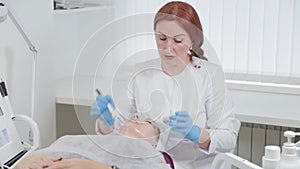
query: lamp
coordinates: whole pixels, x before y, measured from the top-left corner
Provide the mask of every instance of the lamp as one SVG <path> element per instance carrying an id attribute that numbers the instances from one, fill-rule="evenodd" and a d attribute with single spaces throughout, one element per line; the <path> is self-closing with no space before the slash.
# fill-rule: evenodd
<path id="1" fill-rule="evenodd" d="M 32 44 L 30 40 L 26 34 L 23 30 L 21 26 L 13 15 L 9 10 L 5 4 L 0 2 L 0 23 L 4 22 L 7 18 L 7 15 L 11 20 L 13 24 L 14 24 L 18 31 L 21 35 L 25 41 L 29 48 L 32 53 L 33 51 L 33 62 L 32 73 L 32 77 L 31 96 L 31 118 L 34 119 L 34 112 L 35 94 L 35 88 L 36 74 L 36 70 L 37 52 L 38 52 L 34 45 Z"/>
<path id="2" fill-rule="evenodd" d="M 8 11 L 6 7 L 3 3 L 0 3 L 0 23 L 6 20 Z"/>

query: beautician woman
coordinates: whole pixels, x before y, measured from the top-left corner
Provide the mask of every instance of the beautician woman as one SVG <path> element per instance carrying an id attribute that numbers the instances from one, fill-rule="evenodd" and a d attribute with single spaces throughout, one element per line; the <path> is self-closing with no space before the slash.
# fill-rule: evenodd
<path id="1" fill-rule="evenodd" d="M 156 117 L 158 120 L 163 121 L 172 131 L 161 137 L 162 146 L 170 153 L 176 162 L 186 168 L 193 168 L 208 169 L 216 153 L 233 151 L 239 130 L 240 123 L 235 117 L 235 108 L 227 93 L 223 72 L 221 66 L 209 62 L 209 56 L 205 57 L 201 47 L 204 40 L 200 20 L 196 12 L 192 6 L 184 2 L 179 1 L 166 3 L 156 14 L 154 20 L 154 24 L 155 38 L 160 59 L 152 60 L 143 64 L 145 69 L 143 69 L 132 78 L 129 84 L 129 90 L 128 94 L 129 102 L 134 111 L 140 113 L 149 112 L 149 105 L 160 107 L 149 98 L 154 91 L 159 91 L 164 93 L 163 97 L 167 100 L 166 105 Z M 107 134 L 113 131 L 113 129 L 117 130 L 126 122 L 126 118 L 122 116 L 113 117 L 107 106 L 109 104 L 115 106 L 112 98 L 109 94 L 105 96 L 99 95 L 96 100 L 91 109 L 91 115 L 98 119 L 96 125 L 100 133 Z"/>

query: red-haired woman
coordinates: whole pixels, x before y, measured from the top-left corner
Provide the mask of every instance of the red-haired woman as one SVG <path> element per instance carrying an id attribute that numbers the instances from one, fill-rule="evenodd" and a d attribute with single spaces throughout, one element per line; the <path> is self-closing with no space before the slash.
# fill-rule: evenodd
<path id="1" fill-rule="evenodd" d="M 235 109 L 232 102 L 228 96 L 222 69 L 219 65 L 209 62 L 209 56 L 205 57 L 201 47 L 203 43 L 204 39 L 202 28 L 198 15 L 192 6 L 187 3 L 175 1 L 165 4 L 155 15 L 154 22 L 155 38 L 160 58 L 148 61 L 139 65 L 143 69 L 138 69 L 136 73 L 129 83 L 129 96 L 132 113 L 138 112 L 143 116 L 147 116 L 158 121 L 161 130 L 160 147 L 170 153 L 175 162 L 181 164 L 186 168 L 209 168 L 215 154 L 219 152 L 229 152 L 233 150 L 235 146 L 237 136 L 239 131 L 240 123 L 235 117 Z M 91 116 L 101 119 L 97 121 L 97 126 L 101 134 L 110 133 L 113 129 L 118 130 L 127 119 L 121 116 L 114 118 L 107 107 L 107 103 L 115 104 L 109 94 L 107 96 L 98 96 L 91 110 Z M 164 94 L 155 98 L 156 92 Z"/>

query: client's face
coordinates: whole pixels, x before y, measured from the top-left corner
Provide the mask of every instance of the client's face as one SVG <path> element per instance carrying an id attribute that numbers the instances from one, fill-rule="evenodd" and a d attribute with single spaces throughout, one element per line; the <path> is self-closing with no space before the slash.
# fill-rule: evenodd
<path id="1" fill-rule="evenodd" d="M 139 120 L 138 116 L 136 115 L 134 115 L 132 119 L 125 123 L 125 125 L 121 128 L 120 133 L 122 135 L 135 138 L 139 138 L 147 141 L 151 143 L 154 147 L 157 145 L 159 132 L 158 127 L 157 129 L 156 123 L 151 120 Z"/>

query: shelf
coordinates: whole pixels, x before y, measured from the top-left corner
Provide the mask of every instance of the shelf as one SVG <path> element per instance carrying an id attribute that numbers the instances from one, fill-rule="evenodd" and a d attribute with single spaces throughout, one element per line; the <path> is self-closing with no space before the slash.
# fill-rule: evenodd
<path id="1" fill-rule="evenodd" d="M 238 114 L 235 116 L 242 122 L 251 123 L 262 124 L 269 125 L 282 126 L 287 127 L 300 128 L 300 120 L 287 118 L 271 117 L 254 115 L 250 115 Z"/>
<path id="2" fill-rule="evenodd" d="M 57 15 L 63 14 L 74 13 L 88 12 L 92 11 L 105 10 L 109 9 L 113 9 L 113 6 L 90 6 L 88 7 L 79 8 L 73 9 L 58 9 L 54 10 L 54 14 Z"/>
<path id="3" fill-rule="evenodd" d="M 97 94 L 96 95 L 95 89 L 96 89 L 93 82 L 95 81 L 94 77 L 84 76 L 80 77 L 75 78 L 77 79 L 70 78 L 60 79 L 57 83 L 59 84 L 57 89 L 56 90 L 56 103 L 61 104 L 74 105 L 87 106 L 91 106 L 95 99 Z M 110 88 L 111 78 L 107 77 L 102 77 L 101 80 L 97 80 L 101 85 L 101 90 L 104 94 L 108 92 Z"/>
<path id="4" fill-rule="evenodd" d="M 260 116 L 254 115 L 236 114 L 236 117 L 242 122 L 254 123 L 270 125 L 275 125 L 280 126 L 291 127 L 300 128 L 300 120 L 286 118 L 286 119 L 275 117 Z M 75 100 L 76 103 L 74 104 L 74 98 L 70 97 L 62 96 L 57 96 L 56 99 L 56 103 L 59 104 L 71 105 L 80 106 L 91 106 L 94 101 L 93 99 L 77 98 Z"/>

